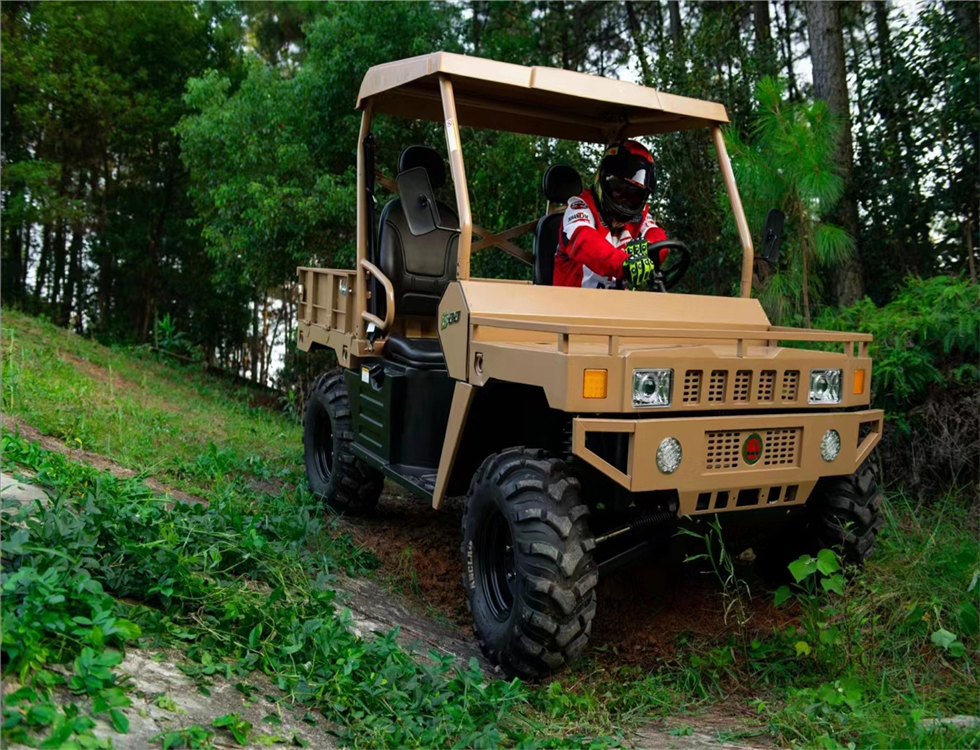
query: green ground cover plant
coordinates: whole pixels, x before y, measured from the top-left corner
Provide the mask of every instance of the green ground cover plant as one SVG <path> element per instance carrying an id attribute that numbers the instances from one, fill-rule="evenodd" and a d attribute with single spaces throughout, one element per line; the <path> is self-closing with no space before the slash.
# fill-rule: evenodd
<path id="1" fill-rule="evenodd" d="M 755 732 L 798 747 L 975 747 L 977 731 L 923 728 L 919 720 L 976 712 L 978 651 L 977 601 L 980 557 L 971 506 L 962 496 L 947 495 L 924 506 L 911 496 L 891 494 L 876 555 L 863 572 L 841 570 L 832 550 L 793 564 L 794 584 L 772 592 L 730 558 L 721 567 L 715 606 L 730 613 L 732 629 L 715 637 L 679 635 L 676 654 L 653 669 L 613 666 L 599 654 L 540 686 L 488 679 L 474 666 L 458 668 L 442 655 L 420 660 L 399 647 L 392 632 L 367 641 L 352 634 L 333 589 L 336 574 L 370 575 L 377 562 L 353 542 L 302 488 L 298 433 L 285 417 L 238 403 L 236 390 L 189 369 L 123 350 L 111 351 L 37 321 L 4 311 L 4 412 L 53 429 L 68 410 L 58 399 L 73 388 L 102 388 L 96 367 L 111 368 L 139 386 L 72 402 L 79 418 L 93 426 L 82 446 L 137 469 L 138 476 L 120 479 L 5 430 L 2 441 L 4 471 L 28 471 L 53 497 L 50 506 L 22 509 L 5 505 L 0 526 L 2 558 L 3 675 L 21 684 L 5 701 L 3 737 L 49 747 L 106 747 L 92 732 L 96 716 L 125 731 L 127 688 L 117 669 L 122 652 L 138 647 L 179 649 L 203 691 L 216 674 L 247 683 L 249 672 L 260 668 L 294 701 L 325 717 L 350 746 L 442 746 L 599 747 L 622 744 L 631 729 L 649 720 L 682 719 L 672 732 L 691 732 L 698 712 L 719 703 L 749 704 L 762 724 Z M 126 440 L 143 445 L 147 459 L 108 440 L 103 416 L 116 410 L 127 399 L 137 426 L 143 414 L 168 413 L 175 402 L 188 402 L 186 434 L 199 440 L 192 447 L 127 427 Z M 216 736 L 269 737 L 228 714 L 218 726 L 185 727 L 156 738 L 161 747 L 209 747 Z M 198 491 L 208 504 L 166 501 L 146 487 L 144 477 Z M 752 621 L 778 599 L 778 626 L 758 629 Z M 10 374 L 27 390 L 8 389 Z"/>
<path id="2" fill-rule="evenodd" d="M 249 481 L 294 480 L 301 461 L 301 433 L 300 426 L 263 407 L 250 405 L 252 391 L 204 374 L 202 366 L 182 366 L 158 358 L 149 349 L 109 348 L 43 321 L 4 307 L 2 339 L 2 413 L 20 417 L 41 432 L 64 441 L 68 446 L 108 456 L 125 467 L 153 476 L 175 488 L 194 493 L 210 491 L 219 478 L 236 476 Z"/>

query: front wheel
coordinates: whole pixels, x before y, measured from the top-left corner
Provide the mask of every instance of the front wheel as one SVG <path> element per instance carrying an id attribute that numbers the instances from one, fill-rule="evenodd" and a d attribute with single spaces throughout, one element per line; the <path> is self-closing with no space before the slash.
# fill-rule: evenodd
<path id="1" fill-rule="evenodd" d="M 586 522 L 588 507 L 581 502 L 578 480 L 569 475 L 565 463 L 542 451 L 513 448 L 487 458 L 471 482 L 462 528 L 463 581 L 477 636 L 486 655 L 510 676 L 532 679 L 543 677 L 578 658 L 587 643 L 596 609 L 597 570 L 592 555 L 595 544 Z"/>
<path id="2" fill-rule="evenodd" d="M 866 461 L 854 474 L 848 476 L 830 477 L 820 480 L 807 504 L 810 508 L 809 531 L 811 544 L 818 549 L 828 548 L 840 552 L 843 560 L 851 564 L 861 564 L 872 555 L 876 547 L 877 533 L 883 522 L 880 512 L 882 499 L 874 467 L 870 461 Z"/>
<path id="3" fill-rule="evenodd" d="M 794 521 L 761 544 L 758 551 L 763 573 L 771 584 L 778 585 L 790 580 L 786 566 L 801 555 L 815 555 L 822 549 L 831 549 L 838 553 L 844 562 L 851 565 L 862 565 L 875 551 L 878 531 L 883 522 L 880 513 L 882 498 L 873 465 L 866 461 L 853 475 L 826 477 L 818 482 L 806 504 Z"/>

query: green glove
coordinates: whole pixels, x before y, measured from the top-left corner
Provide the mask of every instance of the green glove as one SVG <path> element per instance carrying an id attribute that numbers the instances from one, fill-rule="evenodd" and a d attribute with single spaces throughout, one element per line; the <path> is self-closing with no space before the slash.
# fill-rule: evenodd
<path id="1" fill-rule="evenodd" d="M 655 270 L 655 265 L 645 252 L 642 254 L 632 255 L 625 260 L 623 266 L 623 278 L 629 285 L 632 289 L 645 289 L 647 286 Z M 642 243 L 647 244 L 645 240 Z"/>
<path id="2" fill-rule="evenodd" d="M 649 250 L 650 244 L 646 239 L 640 238 L 636 238 L 629 241 L 623 248 L 629 256 L 636 256 L 638 255 L 649 256 Z"/>

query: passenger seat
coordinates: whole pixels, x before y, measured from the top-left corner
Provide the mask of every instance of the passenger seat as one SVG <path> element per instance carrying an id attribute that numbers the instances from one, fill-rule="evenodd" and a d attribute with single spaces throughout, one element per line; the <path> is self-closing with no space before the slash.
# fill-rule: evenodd
<path id="1" fill-rule="evenodd" d="M 535 232 L 533 246 L 534 257 L 533 274 L 533 284 L 538 285 L 552 285 L 555 256 L 558 246 L 564 212 L 556 212 L 539 219 Z M 552 165 L 544 174 L 542 183 L 545 195 L 550 204 L 557 205 L 566 204 L 570 198 L 579 194 L 583 191 L 582 179 L 574 168 L 564 165 Z"/>

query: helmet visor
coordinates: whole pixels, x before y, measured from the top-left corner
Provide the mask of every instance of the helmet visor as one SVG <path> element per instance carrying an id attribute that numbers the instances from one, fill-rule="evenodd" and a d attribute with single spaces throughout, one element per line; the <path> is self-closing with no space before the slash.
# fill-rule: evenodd
<path id="1" fill-rule="evenodd" d="M 632 212 L 639 212 L 648 199 L 649 191 L 645 184 L 645 174 L 642 174 L 643 181 L 637 181 L 626 179 L 613 175 L 608 176 L 606 180 L 606 188 L 609 192 L 610 197 L 615 204 Z"/>

